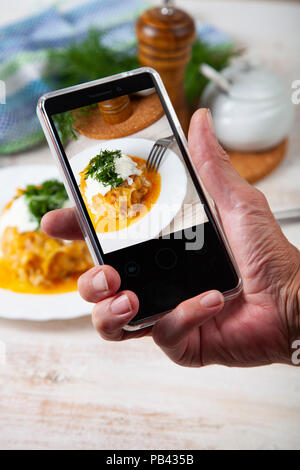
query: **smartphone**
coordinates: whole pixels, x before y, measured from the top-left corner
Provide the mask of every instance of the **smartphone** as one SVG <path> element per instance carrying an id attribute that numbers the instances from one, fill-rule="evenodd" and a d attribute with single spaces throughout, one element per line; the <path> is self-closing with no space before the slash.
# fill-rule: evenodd
<path id="1" fill-rule="evenodd" d="M 49 93 L 39 98 L 37 113 L 51 150 L 58 163 L 69 196 L 77 210 L 78 220 L 95 264 L 110 264 L 121 274 L 121 289 L 130 289 L 138 295 L 140 302 L 139 312 L 124 329 L 131 331 L 153 325 L 161 316 L 170 311 L 182 301 L 212 289 L 220 290 L 227 300 L 236 296 L 242 291 L 242 280 L 236 263 L 212 202 L 195 170 L 189 153 L 186 139 L 159 74 L 151 68 L 142 68 Z M 63 128 L 60 123 L 67 123 L 72 128 L 69 140 L 63 142 Z"/>

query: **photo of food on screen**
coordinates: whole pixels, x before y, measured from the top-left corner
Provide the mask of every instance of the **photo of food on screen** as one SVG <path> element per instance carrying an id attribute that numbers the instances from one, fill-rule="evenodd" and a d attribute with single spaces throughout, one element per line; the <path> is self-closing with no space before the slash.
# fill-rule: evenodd
<path id="1" fill-rule="evenodd" d="M 83 201 L 104 253 L 107 253 L 139 243 L 203 224 L 207 219 L 199 196 L 155 89 L 151 88 L 143 91 L 107 100 L 67 112 L 54 115 L 53 120 L 58 131 L 61 120 L 72 124 L 72 138 L 63 143 L 65 153 L 73 172 Z"/>

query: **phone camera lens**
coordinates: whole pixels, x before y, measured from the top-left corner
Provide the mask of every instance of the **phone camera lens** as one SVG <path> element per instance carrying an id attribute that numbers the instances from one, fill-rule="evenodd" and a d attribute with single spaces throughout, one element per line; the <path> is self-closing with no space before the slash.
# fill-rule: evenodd
<path id="1" fill-rule="evenodd" d="M 137 276 L 140 272 L 140 268 L 138 264 L 134 261 L 129 261 L 125 266 L 125 274 L 129 276 Z"/>

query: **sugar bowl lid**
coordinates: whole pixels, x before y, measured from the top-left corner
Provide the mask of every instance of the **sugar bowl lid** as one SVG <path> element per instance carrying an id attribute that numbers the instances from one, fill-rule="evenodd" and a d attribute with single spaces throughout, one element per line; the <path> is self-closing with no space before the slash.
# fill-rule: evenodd
<path id="1" fill-rule="evenodd" d="M 226 93 L 229 98 L 246 101 L 261 101 L 273 99 L 280 99 L 286 96 L 286 87 L 279 77 L 275 74 L 256 63 L 250 61 L 242 60 L 230 66 L 222 71 L 222 73 L 218 72 L 206 64 L 201 64 L 200 71 L 205 77 L 212 81 L 216 88 Z"/>
<path id="2" fill-rule="evenodd" d="M 211 81 L 204 90 L 201 99 L 201 106 L 210 108 L 214 118 L 216 134 L 221 143 L 228 149 L 239 151 L 251 152 L 262 151 L 273 147 L 280 143 L 289 133 L 293 120 L 293 109 L 288 86 L 274 73 L 257 64 L 253 64 L 245 62 L 237 62 L 220 73 L 206 65 L 201 65 L 201 73 Z"/>
<path id="3" fill-rule="evenodd" d="M 253 101 L 260 100 L 267 100 L 281 97 L 286 94 L 286 88 L 278 76 L 272 72 L 260 66 L 254 66 L 250 64 L 246 64 L 243 66 L 238 66 L 227 69 L 223 74 L 230 83 L 229 94 L 234 98 L 242 100 L 249 100 Z"/>

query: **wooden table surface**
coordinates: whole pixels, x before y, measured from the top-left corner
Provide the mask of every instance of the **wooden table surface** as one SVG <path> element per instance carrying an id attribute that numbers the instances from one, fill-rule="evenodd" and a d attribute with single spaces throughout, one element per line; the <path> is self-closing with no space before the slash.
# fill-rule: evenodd
<path id="1" fill-rule="evenodd" d="M 78 320 L 42 323 L 0 320 L 0 449 L 221 449 L 232 448 L 265 449 L 300 449 L 300 372 L 298 368 L 278 365 L 253 369 L 233 369 L 217 366 L 200 369 L 181 368 L 170 362 L 149 338 L 123 343 L 107 343 L 98 338 L 91 325 L 89 317 Z M 300 12 L 299 5 L 288 2 L 249 2 L 178 0 L 180 4 L 193 13 L 194 17 L 212 22 L 227 31 L 290 81 L 300 79 L 299 58 L 299 34 Z M 259 185 L 265 192 L 273 208 L 300 204 L 299 178 L 300 174 L 300 143 L 295 124 L 288 156 L 281 168 Z M 1 165 L 52 162 L 49 150 L 45 147 L 8 158 L 1 156 Z M 31 11 L 38 6 L 35 0 L 25 2 L 16 10 L 16 0 L 5 3 L 1 18 L 2 24 Z M 300 249 L 300 223 L 296 223 L 283 227 L 286 234 Z M 282 198 L 278 193 L 278 180 L 285 184 Z M 6 361 L 1 355 L 5 343 Z M 41 0 L 38 5 L 48 4 L 50 0 Z M 299 127 L 299 106 L 297 119 Z"/>

